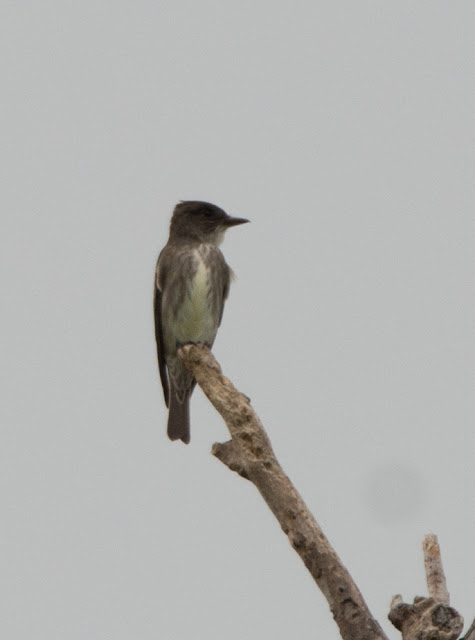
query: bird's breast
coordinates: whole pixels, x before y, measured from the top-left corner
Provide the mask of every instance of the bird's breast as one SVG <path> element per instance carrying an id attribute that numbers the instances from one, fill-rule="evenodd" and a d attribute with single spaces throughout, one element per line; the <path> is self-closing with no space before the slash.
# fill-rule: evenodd
<path id="1" fill-rule="evenodd" d="M 189 279 L 185 298 L 178 312 L 177 324 L 178 332 L 177 338 L 179 342 L 203 342 L 211 344 L 214 340 L 217 328 L 217 321 L 214 315 L 212 302 L 210 298 L 211 273 L 201 250 L 195 250 L 193 257 L 193 269 Z"/>
<path id="2" fill-rule="evenodd" d="M 193 305 L 199 313 L 203 311 L 202 307 L 205 306 L 209 291 L 209 271 L 205 263 L 200 254 L 196 251 L 196 263 L 197 267 L 190 286 L 189 294 Z"/>

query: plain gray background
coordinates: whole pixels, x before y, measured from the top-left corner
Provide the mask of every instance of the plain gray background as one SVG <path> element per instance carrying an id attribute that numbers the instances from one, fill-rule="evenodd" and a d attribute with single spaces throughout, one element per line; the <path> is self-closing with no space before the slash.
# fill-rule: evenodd
<path id="1" fill-rule="evenodd" d="M 9 640 L 144 639 L 339 638 L 326 603 L 254 487 L 231 472 L 209 454 L 211 443 L 228 438 L 222 421 L 197 388 L 192 402 L 192 440 L 189 447 L 167 441 L 165 411 L 157 372 L 152 317 L 152 286 L 156 256 L 166 240 L 171 209 L 179 199 L 206 199 L 253 223 L 229 232 L 222 249 L 237 275 L 214 351 L 228 376 L 253 400 L 281 461 L 362 590 L 371 609 L 392 638 L 400 637 L 386 620 L 390 597 L 400 591 L 407 600 L 426 592 L 420 543 L 425 532 L 438 533 L 453 603 L 470 623 L 475 613 L 475 552 L 473 222 L 474 130 L 474 2 L 148 1 L 30 1 L 2 3 L 2 208 L 1 597 L 1 636 Z"/>

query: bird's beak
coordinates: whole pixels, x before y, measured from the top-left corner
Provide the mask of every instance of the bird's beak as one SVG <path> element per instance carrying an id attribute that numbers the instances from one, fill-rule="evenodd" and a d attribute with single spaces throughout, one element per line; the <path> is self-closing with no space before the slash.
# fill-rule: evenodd
<path id="1" fill-rule="evenodd" d="M 248 219 L 240 218 L 229 216 L 228 217 L 224 223 L 225 228 L 226 227 L 231 227 L 250 222 Z"/>

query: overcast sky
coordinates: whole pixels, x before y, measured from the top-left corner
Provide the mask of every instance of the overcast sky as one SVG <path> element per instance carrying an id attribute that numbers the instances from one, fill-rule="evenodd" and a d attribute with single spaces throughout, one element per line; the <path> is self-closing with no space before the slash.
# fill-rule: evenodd
<path id="1" fill-rule="evenodd" d="M 171 210 L 179 199 L 205 199 L 253 222 L 229 231 L 222 250 L 236 275 L 214 351 L 225 372 L 252 401 L 270 436 L 276 453 L 359 586 L 369 606 L 392 639 L 400 637 L 386 619 L 392 594 L 426 594 L 420 541 L 428 531 L 438 534 L 453 604 L 470 623 L 475 615 L 474 244 L 474 7 L 472 1 L 186 1 L 20 1 L 1 4 L 2 184 L 1 479 L 1 637 L 10 640 L 172 640 L 340 638 L 326 603 L 255 488 L 209 455 L 212 443 L 229 437 L 221 419 L 197 388 L 192 401 L 191 445 L 169 442 L 156 360 L 152 316 L 152 287 L 156 256 L 166 241 Z"/>

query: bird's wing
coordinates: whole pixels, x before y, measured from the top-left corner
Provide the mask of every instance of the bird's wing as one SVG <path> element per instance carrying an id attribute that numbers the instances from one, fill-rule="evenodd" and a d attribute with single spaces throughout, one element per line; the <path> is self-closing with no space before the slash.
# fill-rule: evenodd
<path id="1" fill-rule="evenodd" d="M 158 285 L 158 262 L 154 286 L 154 309 L 155 333 L 157 352 L 159 370 L 163 391 L 165 403 L 168 408 L 169 405 L 169 385 L 166 365 L 163 332 L 161 314 L 161 307 L 162 293 Z"/>
<path id="2" fill-rule="evenodd" d="M 220 278 L 219 287 L 221 288 L 222 292 L 221 306 L 219 312 L 219 317 L 218 328 L 221 324 L 224 310 L 224 304 L 229 294 L 231 280 L 234 274 L 229 266 L 225 261 L 221 254 L 222 261 L 223 261 L 227 269 L 219 272 L 222 273 L 222 277 Z"/>

